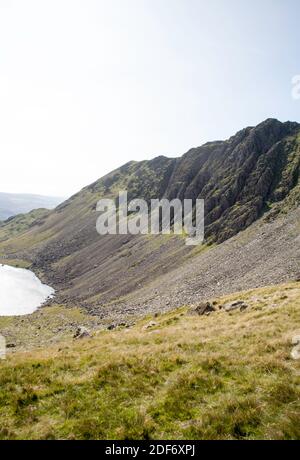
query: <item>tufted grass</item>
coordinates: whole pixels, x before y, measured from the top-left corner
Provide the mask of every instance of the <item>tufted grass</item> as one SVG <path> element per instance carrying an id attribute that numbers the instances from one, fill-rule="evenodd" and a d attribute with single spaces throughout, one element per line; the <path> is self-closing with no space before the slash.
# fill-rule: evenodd
<path id="1" fill-rule="evenodd" d="M 250 305 L 248 311 L 227 313 L 219 311 L 207 317 L 189 316 L 185 307 L 153 319 L 148 317 L 131 328 L 112 331 L 100 331 L 91 339 L 64 342 L 47 349 L 11 354 L 6 361 L 0 361 L 0 439 L 300 439 L 300 363 L 290 358 L 292 336 L 300 331 L 300 286 L 298 282 L 239 293 L 216 300 L 218 304 L 239 299 L 244 300 Z M 157 324 L 147 330 L 142 327 L 152 319 Z"/>

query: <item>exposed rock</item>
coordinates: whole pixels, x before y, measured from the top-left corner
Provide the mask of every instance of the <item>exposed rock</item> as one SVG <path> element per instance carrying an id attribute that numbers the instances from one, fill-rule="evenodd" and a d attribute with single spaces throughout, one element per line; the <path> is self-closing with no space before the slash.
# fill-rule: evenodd
<path id="1" fill-rule="evenodd" d="M 292 345 L 300 345 L 300 335 L 297 335 L 293 336 L 293 337 L 291 341 Z"/>
<path id="2" fill-rule="evenodd" d="M 149 323 L 144 326 L 143 325 L 143 330 L 146 330 L 151 328 L 157 325 L 158 324 L 154 321 L 150 321 Z"/>
<path id="3" fill-rule="evenodd" d="M 291 352 L 291 358 L 294 360 L 299 360 L 300 358 L 300 334 L 296 334 L 298 335 L 294 335 L 291 340 L 291 344 L 294 346 Z"/>
<path id="4" fill-rule="evenodd" d="M 243 301 L 236 301 L 234 302 L 229 304 L 225 304 L 223 307 L 226 312 L 230 312 L 235 310 L 240 309 L 240 311 L 243 311 L 247 309 L 248 307 L 248 305 Z"/>
<path id="5" fill-rule="evenodd" d="M 291 352 L 291 358 L 294 360 L 299 360 L 300 358 L 300 345 L 298 345 L 294 347 Z"/>
<path id="6" fill-rule="evenodd" d="M 106 328 L 109 330 L 113 330 L 117 327 L 113 324 L 110 325 Z"/>
<path id="7" fill-rule="evenodd" d="M 83 326 L 79 326 L 77 329 L 75 335 L 74 333 L 74 338 L 76 339 L 80 339 L 84 338 L 91 337 L 90 331 L 85 327 Z"/>
<path id="8" fill-rule="evenodd" d="M 195 308 L 191 310 L 190 309 L 190 314 L 196 314 L 200 316 L 209 314 L 216 311 L 215 307 L 210 303 L 208 302 L 204 302 L 202 303 L 201 303 Z"/>

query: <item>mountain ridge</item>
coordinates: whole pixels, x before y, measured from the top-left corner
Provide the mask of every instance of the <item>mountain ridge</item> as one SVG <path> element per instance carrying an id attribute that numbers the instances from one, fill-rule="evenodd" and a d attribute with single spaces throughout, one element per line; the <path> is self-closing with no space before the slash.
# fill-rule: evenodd
<path id="1" fill-rule="evenodd" d="M 119 315 L 130 307 L 129 302 L 136 304 L 135 313 L 140 309 L 166 308 L 168 293 L 163 294 L 165 277 L 172 278 L 174 270 L 189 264 L 198 272 L 197 267 L 204 263 L 214 267 L 220 279 L 224 278 L 225 265 L 217 268 L 213 262 L 215 245 L 221 249 L 219 263 L 224 264 L 222 244 L 234 238 L 242 245 L 243 233 L 261 218 L 266 237 L 256 238 L 256 231 L 251 235 L 249 244 L 256 248 L 252 252 L 257 258 L 266 245 L 269 252 L 264 256 L 272 262 L 259 265 L 262 272 L 249 281 L 241 276 L 241 288 L 259 284 L 259 279 L 267 279 L 268 283 L 283 281 L 297 274 L 297 261 L 289 265 L 290 252 L 281 245 L 282 255 L 276 251 L 276 234 L 272 230 L 272 222 L 283 210 L 287 215 L 292 236 L 286 242 L 297 246 L 293 253 L 297 253 L 298 235 L 297 225 L 299 201 L 300 153 L 300 125 L 293 122 L 282 123 L 274 119 L 269 119 L 255 127 L 248 127 L 226 140 L 208 143 L 190 150 L 181 157 L 171 158 L 160 156 L 152 160 L 137 162 L 129 162 L 89 185 L 45 216 L 34 222 L 10 239 L 4 238 L 0 244 L 0 252 L 7 257 L 26 260 L 43 278 L 57 290 L 56 302 L 81 304 L 94 314 L 102 315 L 113 314 L 114 307 Z M 149 201 L 153 198 L 181 198 L 204 198 L 206 219 L 205 246 L 198 248 L 188 248 L 180 236 L 152 236 L 108 235 L 101 238 L 96 231 L 96 203 L 101 197 L 116 199 L 119 190 L 128 190 L 128 199 L 143 198 Z M 153 283 L 157 285 L 158 297 L 164 299 L 157 302 L 153 293 L 140 298 L 139 302 L 134 302 L 135 293 Z M 278 237 L 284 238 L 285 216 L 281 215 Z M 199 295 L 208 295 L 209 291 L 198 279 Z M 274 272 L 273 260 L 282 265 L 281 274 Z M 184 271 L 186 279 L 179 277 L 179 285 L 189 284 L 188 273 Z M 234 250 L 231 255 L 238 279 L 239 261 L 234 259 Z M 206 285 L 217 283 L 214 275 L 205 280 Z M 188 297 L 179 297 L 180 301 L 193 301 L 193 293 Z M 269 245 L 269 232 L 275 240 Z M 234 270 L 229 279 L 234 283 Z M 127 296 L 129 300 L 122 303 L 121 299 Z"/>

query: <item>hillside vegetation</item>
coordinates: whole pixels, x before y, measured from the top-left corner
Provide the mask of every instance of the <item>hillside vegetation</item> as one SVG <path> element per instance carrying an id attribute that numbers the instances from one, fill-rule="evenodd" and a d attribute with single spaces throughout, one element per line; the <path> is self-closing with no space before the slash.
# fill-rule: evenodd
<path id="1" fill-rule="evenodd" d="M 10 240 L 8 239 L 13 238 L 26 231 L 34 224 L 36 226 L 41 225 L 44 221 L 44 220 L 48 215 L 50 211 L 46 209 L 40 208 L 42 209 L 36 209 L 24 214 L 20 214 L 16 216 L 12 217 L 8 219 L 4 222 L 0 223 L 0 242 Z"/>
<path id="2" fill-rule="evenodd" d="M 65 342 L 40 350 L 9 354 L 6 361 L 0 361 L 0 439 L 7 439 L 190 439 L 300 439 L 300 363 L 291 359 L 291 338 L 300 332 L 300 286 L 297 282 L 288 284 L 243 292 L 214 300 L 216 311 L 209 316 L 191 315 L 186 307 L 159 316 L 146 318 L 129 329 L 121 327 L 113 331 L 98 330 L 92 338 Z M 244 311 L 225 312 L 218 307 L 237 300 L 243 300 L 249 307 Z"/>

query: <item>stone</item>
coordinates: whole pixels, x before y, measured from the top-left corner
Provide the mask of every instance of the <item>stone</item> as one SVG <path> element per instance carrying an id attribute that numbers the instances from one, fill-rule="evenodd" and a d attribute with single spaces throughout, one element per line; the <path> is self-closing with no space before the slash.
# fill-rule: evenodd
<path id="1" fill-rule="evenodd" d="M 157 325 L 158 324 L 154 321 L 150 321 L 149 323 L 144 326 L 143 325 L 143 330 L 146 330 L 151 328 Z"/>
<path id="2" fill-rule="evenodd" d="M 224 308 L 226 312 L 230 312 L 235 310 L 240 309 L 240 311 L 243 311 L 248 308 L 248 305 L 243 301 L 235 301 L 237 302 L 232 302 L 234 303 L 224 305 Z"/>
<path id="3" fill-rule="evenodd" d="M 74 335 L 75 340 L 76 339 L 80 339 L 84 338 L 91 337 L 90 331 L 85 327 L 83 326 L 79 326 L 76 331 Z"/>
<path id="4" fill-rule="evenodd" d="M 293 336 L 293 337 L 291 341 L 291 344 L 297 346 L 295 345 L 300 345 L 300 335 L 297 335 Z"/>
<path id="5" fill-rule="evenodd" d="M 192 314 L 196 314 L 200 316 L 205 315 L 206 315 L 209 313 L 215 312 L 216 310 L 214 306 L 210 303 L 208 302 L 204 302 L 200 304 L 197 307 L 191 311 Z"/>
<path id="6" fill-rule="evenodd" d="M 291 352 L 291 358 L 294 360 L 299 360 L 300 358 L 300 345 L 298 345 L 294 347 Z"/>

